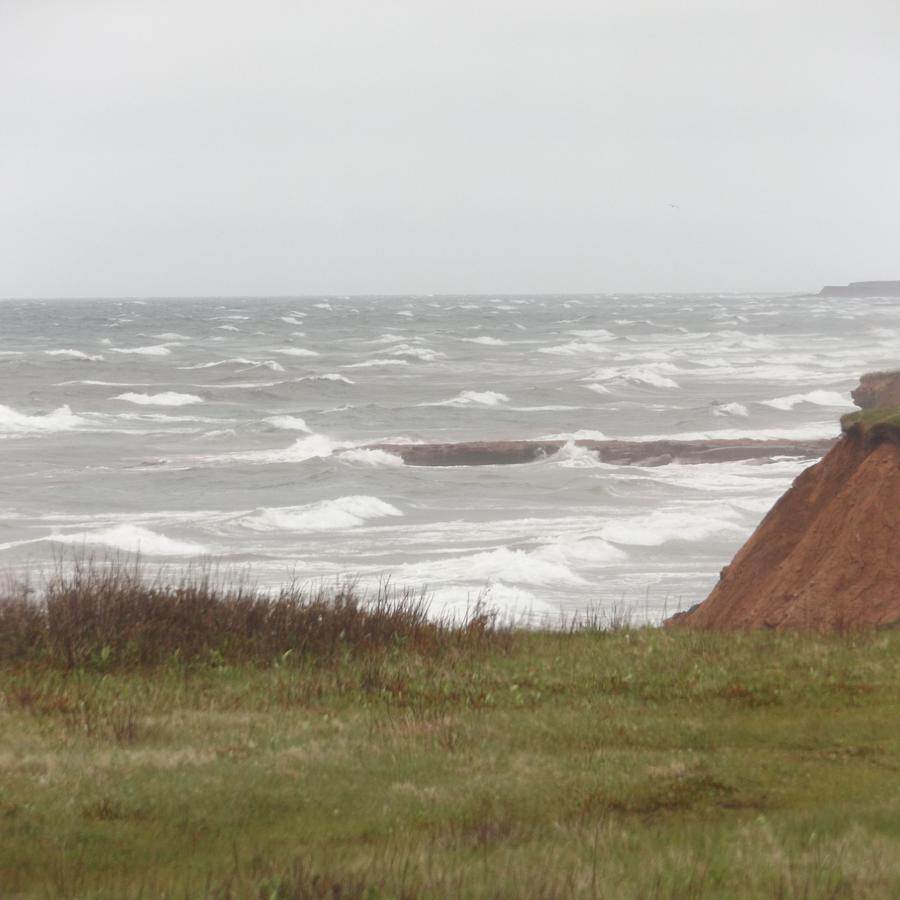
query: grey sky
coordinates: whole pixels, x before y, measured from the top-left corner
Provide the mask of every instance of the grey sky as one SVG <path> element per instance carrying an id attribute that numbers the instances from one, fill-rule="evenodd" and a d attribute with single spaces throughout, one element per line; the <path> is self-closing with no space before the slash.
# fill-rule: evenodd
<path id="1" fill-rule="evenodd" d="M 900 4 L 895 0 L 373 0 L 105 0 L 0 0 L 0 296 L 48 296 L 696 290 L 792 290 L 863 278 L 900 278 Z"/>

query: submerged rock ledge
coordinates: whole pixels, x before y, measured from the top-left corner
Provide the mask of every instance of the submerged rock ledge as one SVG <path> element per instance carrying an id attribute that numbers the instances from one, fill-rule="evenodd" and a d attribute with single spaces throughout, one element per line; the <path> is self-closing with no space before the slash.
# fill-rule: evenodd
<path id="1" fill-rule="evenodd" d="M 816 459 L 824 455 L 835 443 L 835 439 L 795 440 L 705 439 L 693 441 L 665 440 L 641 441 L 609 440 L 575 440 L 573 445 L 594 452 L 600 461 L 614 464 L 637 465 L 663 465 L 669 463 L 708 463 L 770 458 L 776 456 L 786 456 Z M 372 444 L 365 449 L 378 450 L 401 457 L 406 466 L 477 466 L 533 463 L 551 457 L 564 448 L 568 442 L 561 440 L 518 440 L 415 444 Z"/>

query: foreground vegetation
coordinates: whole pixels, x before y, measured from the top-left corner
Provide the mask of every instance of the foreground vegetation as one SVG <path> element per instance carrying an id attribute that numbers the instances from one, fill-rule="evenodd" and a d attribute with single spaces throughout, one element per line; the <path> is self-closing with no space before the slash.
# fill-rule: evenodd
<path id="1" fill-rule="evenodd" d="M 207 581 L 173 587 L 146 586 L 136 570 L 85 567 L 50 584 L 41 602 L 16 591 L 0 603 L 0 896 L 292 898 L 309 897 L 888 897 L 900 895 L 900 636 L 894 632 L 831 636 L 691 634 L 584 620 L 550 633 L 507 628 L 480 608 L 456 626 L 428 621 L 421 598 L 384 592 L 364 604 L 350 587 L 310 596 L 293 587 L 271 600 L 249 590 L 219 591 Z"/>

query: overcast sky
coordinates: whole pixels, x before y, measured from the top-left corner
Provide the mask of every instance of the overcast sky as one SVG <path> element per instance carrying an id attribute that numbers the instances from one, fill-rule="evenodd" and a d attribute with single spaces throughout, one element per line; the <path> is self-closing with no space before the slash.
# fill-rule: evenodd
<path id="1" fill-rule="evenodd" d="M 864 278 L 900 278 L 900 2 L 894 0 L 250 0 L 0 0 L 0 297 L 386 293 L 796 290 Z"/>

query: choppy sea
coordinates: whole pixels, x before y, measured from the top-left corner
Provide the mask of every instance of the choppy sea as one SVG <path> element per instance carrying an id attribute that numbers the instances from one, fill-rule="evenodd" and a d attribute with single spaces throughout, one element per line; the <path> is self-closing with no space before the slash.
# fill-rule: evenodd
<path id="1" fill-rule="evenodd" d="M 543 438 L 829 437 L 839 433 L 838 416 L 852 407 L 848 394 L 863 371 L 896 366 L 900 349 L 900 308 L 896 300 L 747 295 L 578 295 L 5 301 L 0 304 L 0 571 L 37 580 L 58 557 L 86 551 L 102 556 L 138 552 L 150 570 L 214 566 L 266 587 L 292 580 L 327 583 L 345 577 L 430 588 L 435 611 L 461 609 L 479 597 L 512 616 L 557 616 L 590 607 L 622 611 L 649 621 L 703 599 L 733 554 L 809 460 L 786 457 L 740 462 L 650 466 L 609 465 L 574 445 L 539 463 L 475 467 L 414 467 L 365 444 Z"/>

